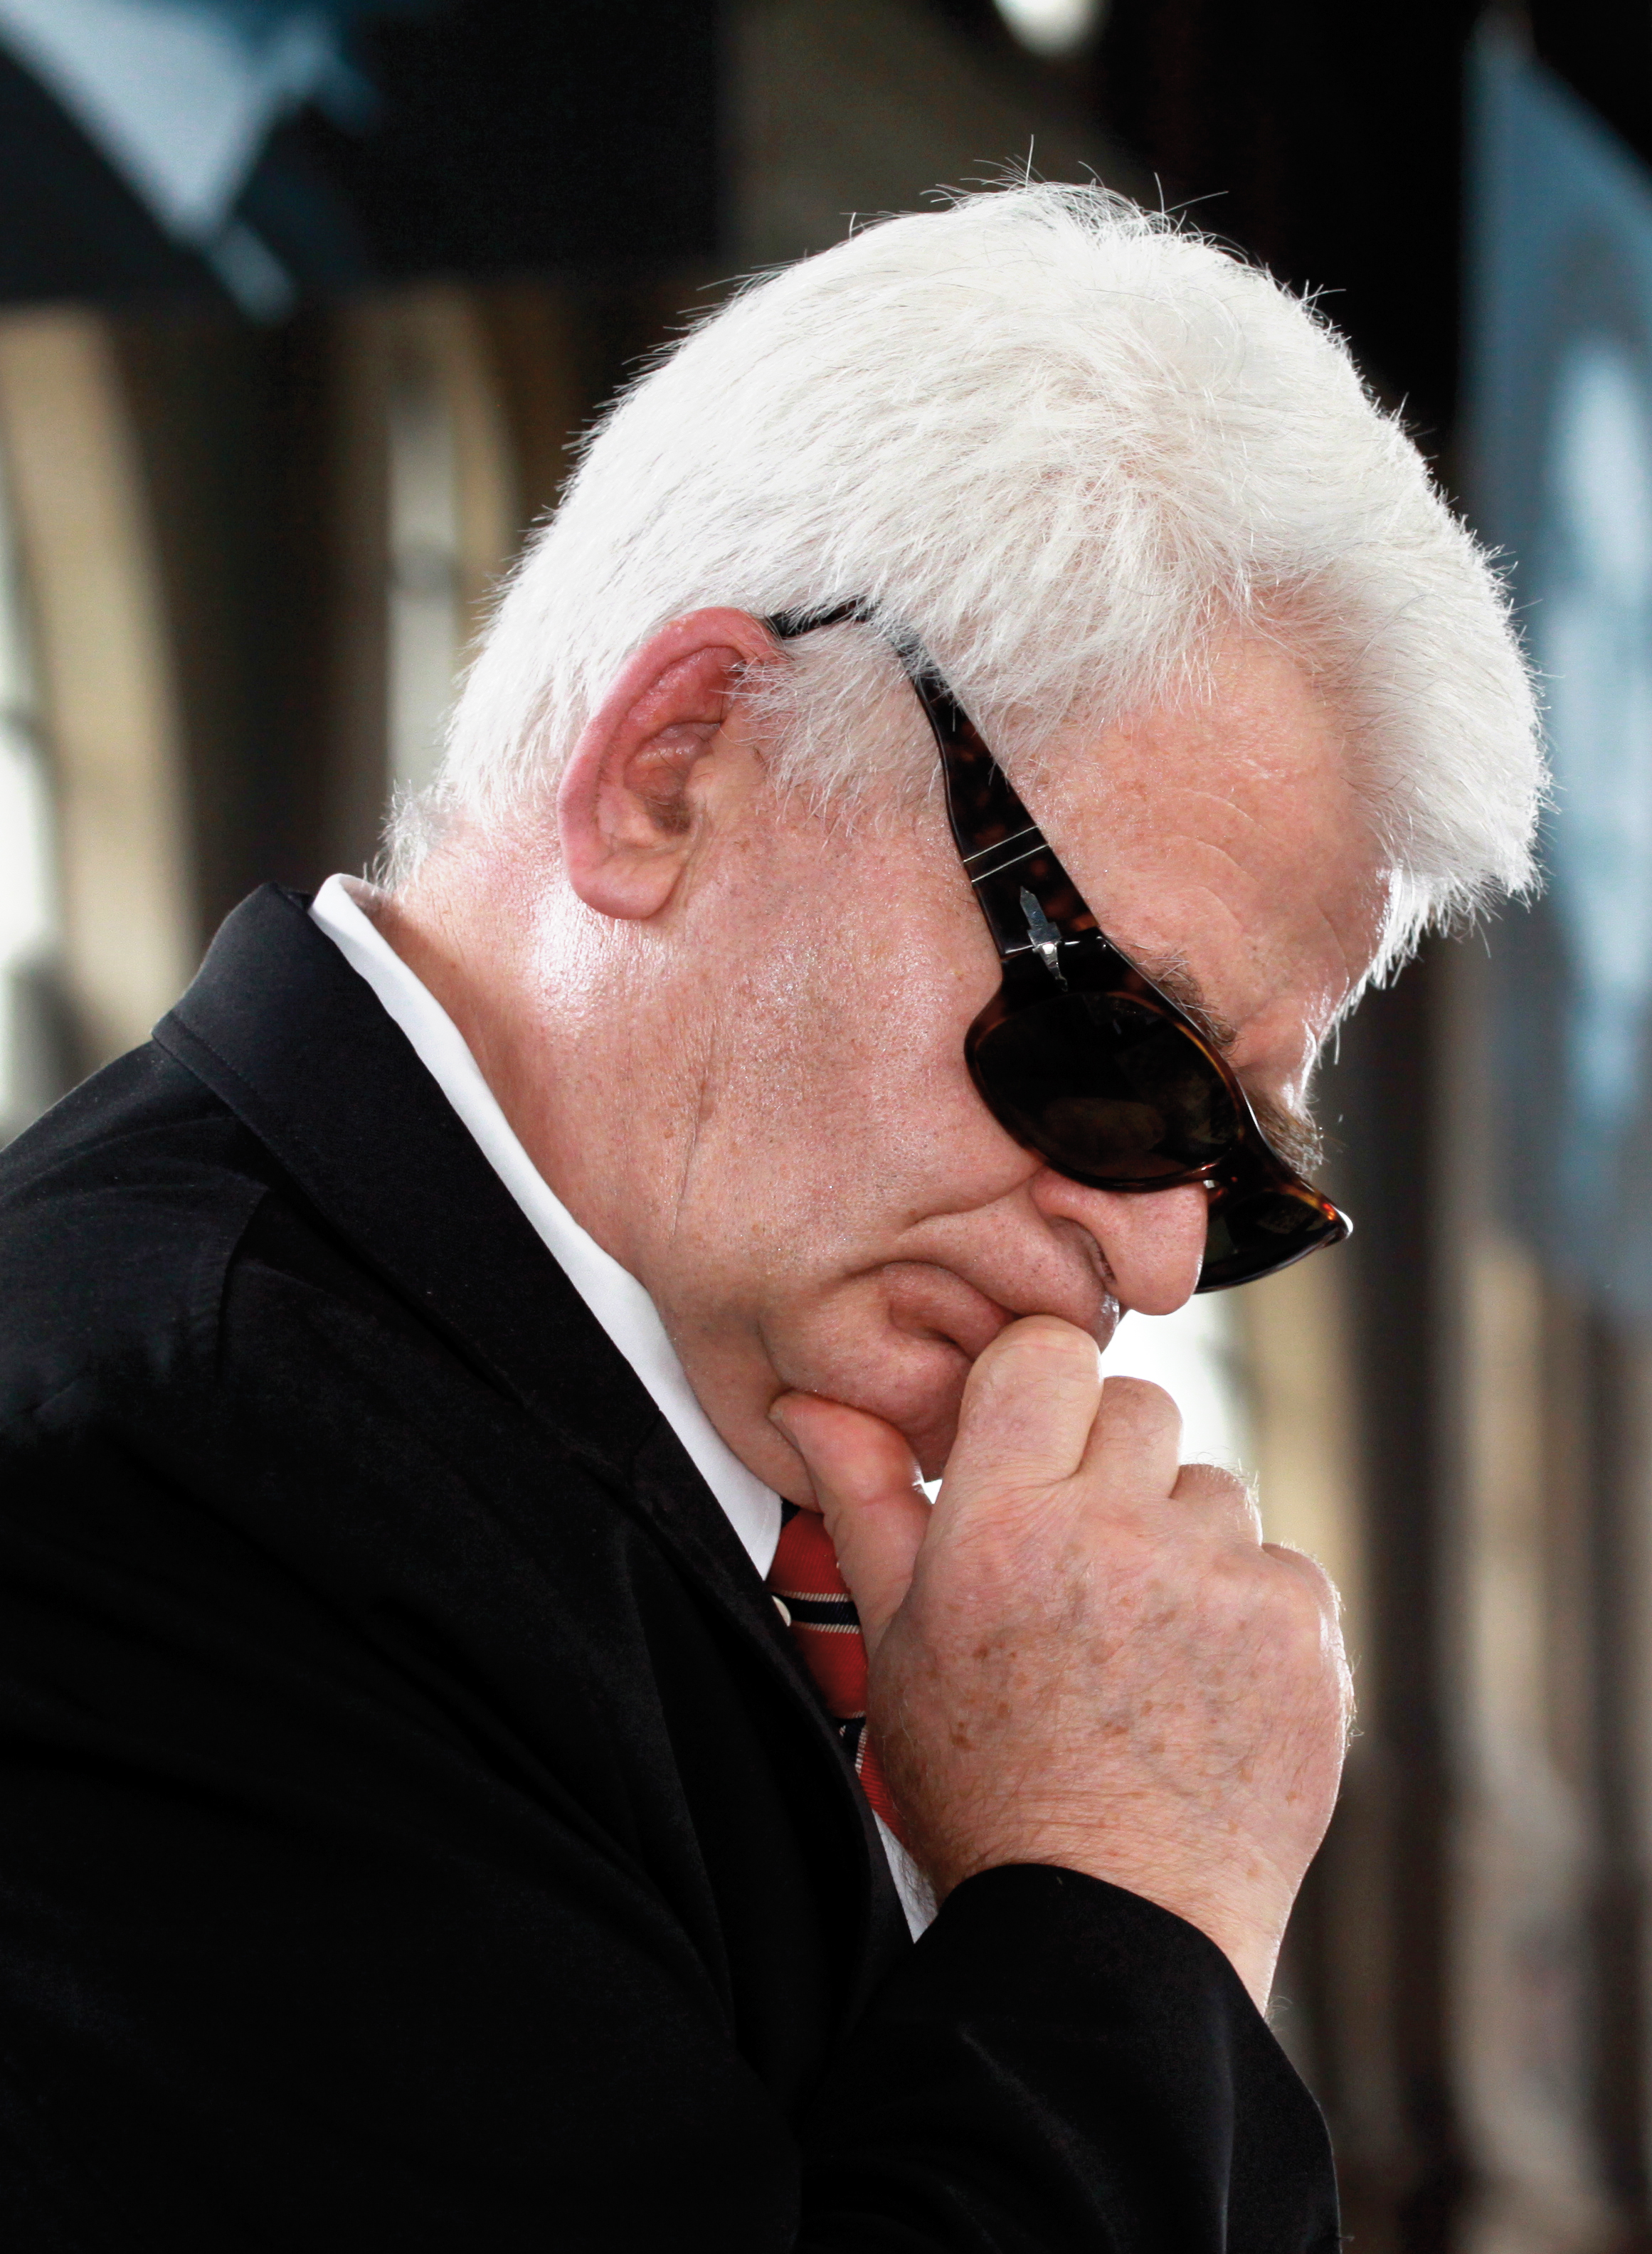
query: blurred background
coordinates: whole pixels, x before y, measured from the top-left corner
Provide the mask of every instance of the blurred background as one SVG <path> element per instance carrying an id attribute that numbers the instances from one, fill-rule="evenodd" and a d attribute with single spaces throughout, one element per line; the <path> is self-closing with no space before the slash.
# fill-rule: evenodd
<path id="1" fill-rule="evenodd" d="M 829 245 L 850 220 L 1027 166 L 1177 206 L 1323 300 L 1480 529 L 1506 550 L 1549 699 L 1558 776 L 1544 903 L 1428 953 L 1354 1020 L 1324 1082 L 1333 1189 L 1360 1222 L 1349 1250 L 1159 1324 L 1128 1321 L 1114 1363 L 1165 1377 L 1187 1410 L 1188 1450 L 1255 1467 L 1270 1530 L 1320 1554 L 1345 1588 L 1362 1709 L 1342 1805 L 1292 1929 L 1277 2024 L 1331 2116 L 1358 2250 L 1652 2249 L 1652 8 L 1610 0 L 1364 7 L 1275 0 L 0 0 L 0 1135 L 15 1131 L 90 1068 L 146 1036 L 234 902 L 265 878 L 301 886 L 371 861 L 388 794 L 430 774 L 455 676 L 499 572 L 564 480 L 573 436 L 632 370 L 741 271 Z"/>

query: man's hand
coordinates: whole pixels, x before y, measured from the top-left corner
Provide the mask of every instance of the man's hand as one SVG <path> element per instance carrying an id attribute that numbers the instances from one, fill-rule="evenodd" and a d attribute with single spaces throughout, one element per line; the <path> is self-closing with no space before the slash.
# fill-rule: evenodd
<path id="1" fill-rule="evenodd" d="M 869 1722 L 914 1852 L 942 1895 L 976 1871 L 1012 1863 L 1057 1864 L 1116 1883 L 1184 1917 L 1221 1946 L 1263 2006 L 1291 1904 L 1330 1816 L 1340 1774 L 1351 1698 L 1334 1587 L 1301 1553 L 1265 1543 L 1244 1485 L 1222 1471 L 1178 1465 L 1179 1415 L 1166 1394 L 1138 1380 L 1102 1378 L 1095 1342 L 1068 1323 L 1038 1316 L 1012 1324 L 978 1359 L 969 1381 L 941 1500 L 930 1512 L 904 1441 L 881 1420 L 813 1396 L 783 1396 L 774 1417 L 805 1460 L 863 1623 L 870 1655 Z"/>

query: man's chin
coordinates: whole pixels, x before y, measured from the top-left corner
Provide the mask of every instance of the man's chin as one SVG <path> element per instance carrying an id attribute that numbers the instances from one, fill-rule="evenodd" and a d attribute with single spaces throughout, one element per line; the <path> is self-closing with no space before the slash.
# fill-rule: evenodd
<path id="1" fill-rule="evenodd" d="M 971 1364 L 954 1349 L 934 1348 L 922 1357 L 936 1366 L 919 1371 L 912 1368 L 911 1340 L 901 1341 L 906 1351 L 885 1356 L 884 1367 L 870 1376 L 864 1368 L 852 1371 L 821 1371 L 818 1380 L 805 1390 L 877 1418 L 893 1428 L 906 1442 L 927 1480 L 941 1477 L 956 1438 L 962 1396 Z M 905 1362 L 905 1369 L 889 1367 Z"/>

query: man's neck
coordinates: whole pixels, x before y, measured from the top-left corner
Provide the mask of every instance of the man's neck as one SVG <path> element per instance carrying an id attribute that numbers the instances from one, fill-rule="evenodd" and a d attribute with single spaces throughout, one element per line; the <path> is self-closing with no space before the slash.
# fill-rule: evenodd
<path id="1" fill-rule="evenodd" d="M 508 878 L 490 885 L 487 872 L 425 872 L 402 893 L 377 892 L 362 903 L 385 941 L 454 1022 L 514 1132 L 549 1186 L 598 1245 L 634 1275 L 646 1267 L 640 1229 L 657 1185 L 629 1179 L 629 1159 L 640 1149 L 660 1153 L 668 1139 L 651 1112 L 662 1091 L 658 1075 L 628 1068 L 608 1054 L 622 1030 L 586 995 L 572 970 L 564 983 L 524 926 L 521 905 L 526 889 Z M 623 1123 L 612 1116 L 618 1102 L 625 1111 Z"/>

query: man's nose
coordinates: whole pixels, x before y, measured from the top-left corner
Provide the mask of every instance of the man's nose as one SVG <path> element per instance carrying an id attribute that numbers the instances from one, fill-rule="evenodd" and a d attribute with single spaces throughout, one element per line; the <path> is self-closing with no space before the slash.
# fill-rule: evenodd
<path id="1" fill-rule="evenodd" d="M 1152 1315 L 1170 1313 L 1186 1303 L 1198 1284 L 1208 1228 L 1208 1196 L 1197 1183 L 1150 1194 L 1125 1194 L 1088 1188 L 1045 1168 L 1031 1185 L 1033 1202 L 1043 1215 L 1074 1222 L 1092 1236 L 1104 1257 L 1122 1307 Z"/>

